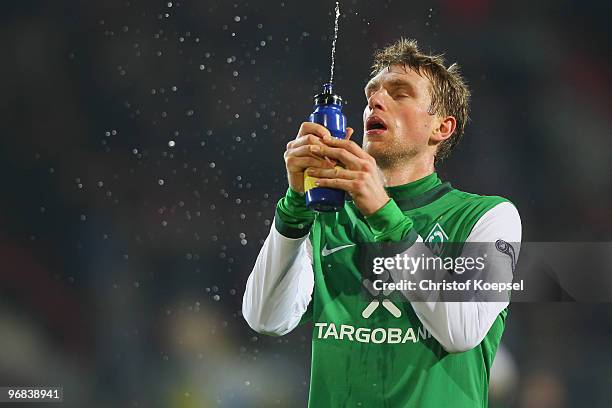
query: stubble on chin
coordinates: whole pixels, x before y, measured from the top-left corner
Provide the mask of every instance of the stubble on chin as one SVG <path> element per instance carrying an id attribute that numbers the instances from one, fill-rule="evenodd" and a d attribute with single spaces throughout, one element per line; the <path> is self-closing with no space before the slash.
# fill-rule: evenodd
<path id="1" fill-rule="evenodd" d="M 396 168 L 406 164 L 406 162 L 418 154 L 418 149 L 409 147 L 404 145 L 402 146 L 387 145 L 383 146 L 374 146 L 366 141 L 364 144 L 364 150 L 376 160 L 377 166 L 382 170 Z"/>

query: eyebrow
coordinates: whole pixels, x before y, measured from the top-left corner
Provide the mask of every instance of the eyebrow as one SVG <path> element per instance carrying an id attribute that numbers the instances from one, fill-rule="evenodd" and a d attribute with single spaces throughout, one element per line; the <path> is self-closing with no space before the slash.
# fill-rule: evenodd
<path id="1" fill-rule="evenodd" d="M 413 85 L 409 82 L 399 78 L 395 78 L 388 80 L 384 81 L 387 87 L 394 88 L 398 88 L 405 87 L 410 88 L 410 91 L 414 93 L 415 89 Z M 381 81 L 377 80 L 368 82 L 364 90 L 366 95 L 371 91 L 379 87 Z"/>

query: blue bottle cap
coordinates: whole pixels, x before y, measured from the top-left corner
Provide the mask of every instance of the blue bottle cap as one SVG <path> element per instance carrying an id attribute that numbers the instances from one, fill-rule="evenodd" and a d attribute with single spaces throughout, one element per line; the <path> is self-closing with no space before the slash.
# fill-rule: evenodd
<path id="1" fill-rule="evenodd" d="M 332 83 L 325 83 L 323 86 L 323 93 L 318 94 L 314 97 L 314 101 L 315 105 L 332 105 L 330 104 L 341 106 L 343 102 L 341 97 L 333 93 Z"/>

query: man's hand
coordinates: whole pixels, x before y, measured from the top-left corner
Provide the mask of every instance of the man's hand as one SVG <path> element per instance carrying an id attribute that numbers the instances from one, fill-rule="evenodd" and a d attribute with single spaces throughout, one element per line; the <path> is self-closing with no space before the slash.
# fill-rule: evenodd
<path id="1" fill-rule="evenodd" d="M 337 188 L 346 191 L 351 195 L 356 206 L 364 216 L 372 215 L 386 204 L 390 199 L 385 190 L 383 180 L 379 172 L 374 158 L 367 153 L 353 141 L 336 139 L 329 136 L 322 139 L 323 144 L 311 145 L 311 151 L 320 157 L 326 157 L 341 162 L 345 167 L 325 168 L 309 168 L 305 174 L 319 178 L 315 184 L 321 187 Z"/>
<path id="2" fill-rule="evenodd" d="M 304 173 L 305 169 L 310 167 L 326 169 L 334 168 L 335 162 L 317 154 L 312 149 L 316 146 L 323 146 L 322 137 L 331 137 L 329 130 L 325 127 L 319 124 L 310 122 L 304 122 L 300 127 L 298 134 L 295 140 L 288 143 L 284 155 L 286 166 L 289 187 L 293 190 L 300 193 L 304 193 Z M 352 128 L 347 128 L 347 134 L 349 137 L 352 132 Z"/>

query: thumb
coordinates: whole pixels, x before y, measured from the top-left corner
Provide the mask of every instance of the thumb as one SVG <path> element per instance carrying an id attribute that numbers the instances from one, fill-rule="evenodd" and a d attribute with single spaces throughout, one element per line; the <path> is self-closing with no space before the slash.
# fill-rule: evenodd
<path id="1" fill-rule="evenodd" d="M 354 129 L 350 127 L 347 127 L 346 130 L 346 140 L 350 140 L 351 137 L 354 132 Z"/>

